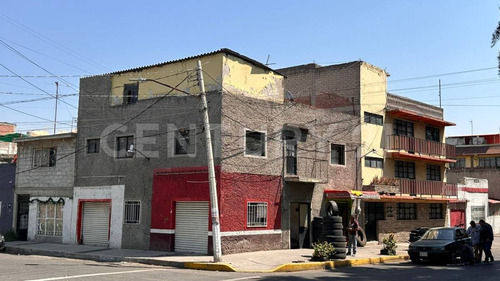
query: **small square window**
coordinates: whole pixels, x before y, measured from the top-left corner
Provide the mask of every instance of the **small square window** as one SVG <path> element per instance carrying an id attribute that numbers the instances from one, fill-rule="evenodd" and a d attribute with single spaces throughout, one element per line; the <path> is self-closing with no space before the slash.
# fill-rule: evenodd
<path id="1" fill-rule="evenodd" d="M 265 133 L 261 132 L 251 131 L 246 131 L 245 136 L 245 155 L 256 156 L 265 157 L 266 155 L 266 137 Z"/>
<path id="2" fill-rule="evenodd" d="M 139 201 L 125 201 L 125 206 L 124 223 L 129 224 L 139 224 L 140 222 L 140 216 L 141 202 Z"/>
<path id="3" fill-rule="evenodd" d="M 37 149 L 33 150 L 33 167 L 52 167 L 56 165 L 56 156 L 57 152 L 56 148 L 45 148 L 43 149 Z"/>
<path id="4" fill-rule="evenodd" d="M 247 202 L 247 227 L 267 227 L 267 209 L 268 203 L 266 202 Z"/>
<path id="5" fill-rule="evenodd" d="M 345 145 L 333 144 L 331 144 L 331 164 L 344 165 L 345 165 Z"/>
<path id="6" fill-rule="evenodd" d="M 122 137 L 117 137 L 116 150 L 117 154 L 116 157 L 119 158 L 132 158 L 135 152 L 134 147 L 133 140 L 133 136 L 124 136 Z"/>
<path id="7" fill-rule="evenodd" d="M 99 153 L 100 147 L 100 139 L 88 139 L 87 142 L 87 153 Z"/>

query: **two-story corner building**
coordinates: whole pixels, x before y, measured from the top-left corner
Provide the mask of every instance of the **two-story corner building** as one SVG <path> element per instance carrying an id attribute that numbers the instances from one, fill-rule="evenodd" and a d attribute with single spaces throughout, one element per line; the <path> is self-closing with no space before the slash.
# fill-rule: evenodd
<path id="1" fill-rule="evenodd" d="M 449 203 L 457 200 L 457 192 L 456 185 L 446 183 L 445 165 L 455 161 L 450 159 L 454 155 L 454 146 L 444 144 L 445 127 L 455 125 L 443 120 L 443 109 L 386 92 L 388 72 L 362 61 L 356 61 L 337 65 L 323 66 L 315 64 L 296 66 L 277 70 L 286 75 L 284 91 L 290 91 L 297 101 L 318 108 L 323 108 L 346 113 L 355 117 L 361 126 L 357 156 L 357 170 L 362 186 L 351 186 L 351 194 L 334 190 L 325 190 L 325 196 L 340 203 L 356 201 L 355 207 L 349 210 L 353 213 L 360 212 L 360 222 L 364 228 L 368 240 L 380 240 L 389 233 L 396 233 L 396 238 L 401 241 L 407 241 L 409 232 L 414 228 L 421 226 L 446 226 L 450 220 L 462 219 L 463 210 L 458 210 Z M 449 206 L 454 210 L 447 212 Z M 374 195 L 366 192 L 377 192 Z"/>
<path id="2" fill-rule="evenodd" d="M 212 250 L 211 222 L 206 149 L 200 91 L 196 75 L 197 61 L 201 61 L 207 97 L 216 172 L 222 246 L 223 253 L 289 248 L 308 247 L 312 241 L 311 220 L 323 211 L 325 189 L 349 190 L 355 183 L 355 149 L 359 144 L 360 123 L 350 115 L 325 109 L 310 107 L 285 96 L 283 89 L 283 75 L 256 61 L 228 49 L 222 49 L 215 52 L 163 63 L 81 79 L 76 160 L 76 180 L 74 194 L 77 243 L 114 247 L 137 248 L 206 254 Z M 101 221 L 106 223 L 95 225 L 87 222 Z M 146 82 L 136 82 L 140 78 Z"/>
<path id="3" fill-rule="evenodd" d="M 75 151 L 76 133 L 71 133 L 44 136 L 19 138 L 15 140 L 18 146 L 18 157 L 16 165 L 15 199 L 13 228 L 16 229 L 20 240 L 37 241 L 55 243 L 72 243 L 71 236 L 71 226 L 75 224 L 72 220 Z"/>
<path id="4" fill-rule="evenodd" d="M 448 176 L 448 181 L 453 182 L 460 182 L 462 178 L 467 177 L 483 179 L 487 179 L 488 184 L 487 189 L 489 201 L 473 205 L 471 211 L 475 217 L 482 216 L 483 219 L 487 219 L 494 227 L 495 233 L 500 233 L 500 138 L 500 134 L 480 134 L 478 135 L 454 136 L 445 138 L 447 143 L 456 146 L 456 162 L 449 165 Z"/>

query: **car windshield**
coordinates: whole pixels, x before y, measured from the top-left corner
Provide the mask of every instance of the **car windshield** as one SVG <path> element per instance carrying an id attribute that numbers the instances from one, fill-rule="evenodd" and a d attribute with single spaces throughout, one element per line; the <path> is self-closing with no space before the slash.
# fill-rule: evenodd
<path id="1" fill-rule="evenodd" d="M 454 233 L 453 229 L 431 229 L 423 235 L 422 239 L 433 240 L 453 240 L 454 238 Z"/>

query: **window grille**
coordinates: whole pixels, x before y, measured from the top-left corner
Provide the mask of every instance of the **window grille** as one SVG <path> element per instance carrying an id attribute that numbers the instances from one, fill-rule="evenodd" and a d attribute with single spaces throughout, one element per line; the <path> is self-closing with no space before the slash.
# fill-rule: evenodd
<path id="1" fill-rule="evenodd" d="M 124 223 L 133 224 L 139 224 L 140 222 L 140 212 L 141 202 L 139 201 L 126 201 L 125 204 L 125 208 Z"/>
<path id="2" fill-rule="evenodd" d="M 430 204 L 429 205 L 429 218 L 432 219 L 443 219 L 444 217 L 442 210 L 442 204 L 436 203 L 432 203 Z"/>
<path id="3" fill-rule="evenodd" d="M 398 203 L 398 208 L 397 213 L 398 211 L 397 218 L 399 220 L 415 220 L 417 219 L 416 210 L 416 203 Z"/>
<path id="4" fill-rule="evenodd" d="M 247 227 L 266 227 L 267 225 L 267 208 L 268 204 L 265 202 L 248 202 L 247 205 Z"/>
<path id="5" fill-rule="evenodd" d="M 58 203 L 47 202 L 47 203 L 38 203 L 37 233 L 38 235 L 49 236 L 62 236 L 63 222 L 63 212 L 64 204 Z"/>

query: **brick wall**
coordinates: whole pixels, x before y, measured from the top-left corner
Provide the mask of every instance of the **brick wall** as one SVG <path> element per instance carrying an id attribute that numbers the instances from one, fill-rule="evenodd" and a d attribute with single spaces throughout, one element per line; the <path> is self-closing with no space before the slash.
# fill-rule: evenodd
<path id="1" fill-rule="evenodd" d="M 385 202 L 385 211 L 389 207 L 393 207 L 393 217 L 386 217 L 385 220 L 381 220 L 377 221 L 378 241 L 382 241 L 387 236 L 392 233 L 395 235 L 395 239 L 399 242 L 408 242 L 410 231 L 419 227 L 444 227 L 447 220 L 446 204 L 442 204 L 442 210 L 445 215 L 445 219 L 429 219 L 429 204 L 425 203 L 417 203 L 417 220 L 397 220 L 397 202 Z"/>

